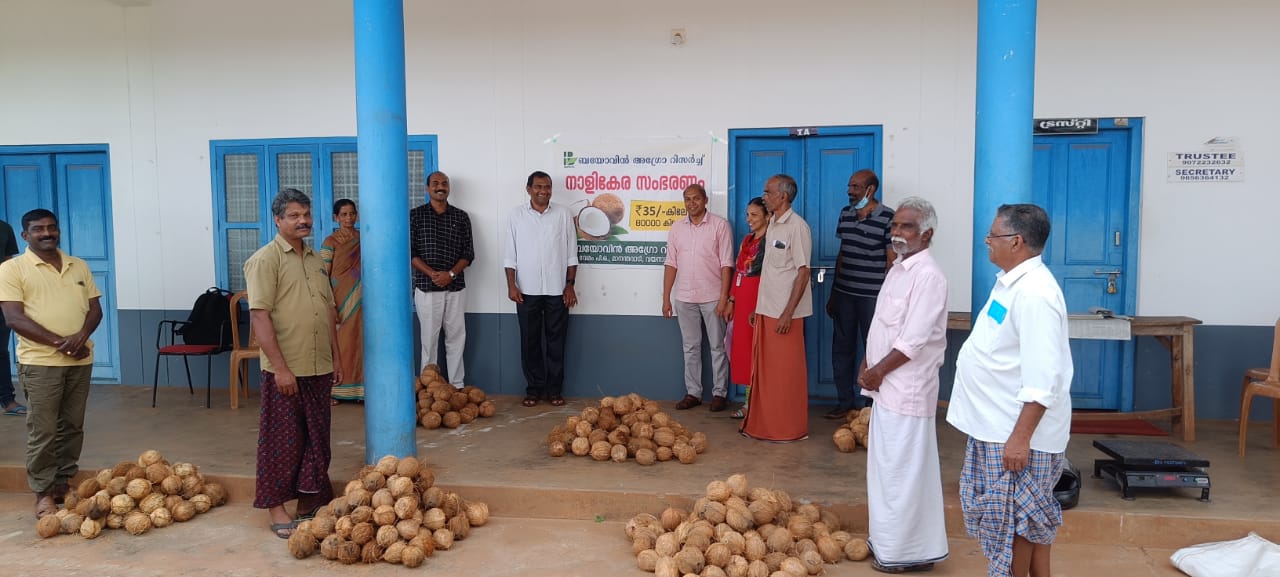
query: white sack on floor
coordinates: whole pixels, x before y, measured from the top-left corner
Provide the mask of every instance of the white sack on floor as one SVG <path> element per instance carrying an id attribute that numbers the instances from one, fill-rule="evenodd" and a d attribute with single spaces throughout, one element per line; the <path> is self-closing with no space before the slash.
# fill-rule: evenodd
<path id="1" fill-rule="evenodd" d="M 1271 577 L 1280 576 L 1280 547 L 1250 531 L 1248 536 L 1237 540 L 1207 543 L 1176 550 L 1171 557 L 1172 563 L 1180 570 L 1192 577 Z"/>

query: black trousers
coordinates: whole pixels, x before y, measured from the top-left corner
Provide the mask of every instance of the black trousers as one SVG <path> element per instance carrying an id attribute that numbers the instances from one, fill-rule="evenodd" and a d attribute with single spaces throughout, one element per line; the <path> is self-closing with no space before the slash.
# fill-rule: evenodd
<path id="1" fill-rule="evenodd" d="M 839 408 L 843 409 L 864 408 L 870 399 L 861 394 L 861 389 L 857 382 L 860 364 L 864 356 L 867 339 L 876 303 L 876 298 L 855 296 L 832 290 L 830 294 L 834 315 L 833 324 L 832 350 L 833 379 L 838 395 Z M 878 362 L 880 358 L 868 362 Z"/>
<path id="2" fill-rule="evenodd" d="M 521 336 L 522 366 L 527 384 L 526 395 L 545 399 L 562 395 L 564 378 L 564 355 L 567 332 L 568 310 L 564 303 L 562 295 L 533 295 L 523 294 L 523 303 L 517 305 L 517 314 Z"/>

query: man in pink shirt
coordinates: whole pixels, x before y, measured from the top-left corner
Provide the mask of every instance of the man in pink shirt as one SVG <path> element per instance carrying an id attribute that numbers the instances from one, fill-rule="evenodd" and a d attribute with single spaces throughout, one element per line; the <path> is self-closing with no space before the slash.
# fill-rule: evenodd
<path id="1" fill-rule="evenodd" d="M 874 555 L 873 568 L 886 574 L 930 570 L 934 563 L 948 558 L 948 549 L 935 427 L 939 382 L 939 369 L 945 357 L 948 284 L 928 249 L 936 226 L 936 214 L 930 202 L 915 196 L 902 201 L 891 222 L 892 248 L 898 256 L 883 283 L 870 329 L 859 384 L 873 400 L 867 464 L 867 486 L 869 517 L 869 544 Z"/>
<path id="2" fill-rule="evenodd" d="M 684 378 L 687 394 L 675 406 L 682 411 L 700 405 L 702 401 L 702 341 L 704 324 L 711 349 L 713 379 L 711 412 L 725 411 L 729 371 L 728 358 L 724 343 L 730 280 L 734 266 L 732 233 L 728 221 L 707 211 L 708 198 L 703 186 L 694 184 L 684 190 L 683 197 L 688 217 L 674 222 L 669 232 L 664 274 L 662 314 L 667 318 L 677 316 L 681 332 L 684 357 Z"/>

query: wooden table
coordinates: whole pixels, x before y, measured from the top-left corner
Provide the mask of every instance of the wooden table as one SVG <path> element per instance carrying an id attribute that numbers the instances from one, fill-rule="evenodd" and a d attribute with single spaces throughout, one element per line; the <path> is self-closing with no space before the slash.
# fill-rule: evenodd
<path id="1" fill-rule="evenodd" d="M 1184 441 L 1195 442 L 1194 326 L 1203 323 L 1198 319 L 1182 316 L 1131 317 L 1131 335 L 1136 336 L 1154 336 L 1171 353 L 1171 386 L 1172 408 L 1122 413 L 1075 413 L 1072 418 L 1082 420 L 1122 420 L 1135 418 L 1150 419 L 1170 418 L 1174 432 L 1181 431 Z M 970 314 L 966 312 L 949 312 L 948 317 L 948 329 L 970 331 Z"/>

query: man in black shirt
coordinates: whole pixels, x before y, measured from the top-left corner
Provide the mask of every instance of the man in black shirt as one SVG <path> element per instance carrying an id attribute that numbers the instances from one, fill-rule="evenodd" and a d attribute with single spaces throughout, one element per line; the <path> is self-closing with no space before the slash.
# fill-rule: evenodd
<path id="1" fill-rule="evenodd" d="M 466 212 L 448 203 L 451 182 L 445 173 L 437 171 L 429 175 L 426 188 L 430 202 L 411 210 L 410 217 L 411 250 L 414 287 L 414 301 L 421 332 L 421 367 L 437 362 L 439 337 L 443 329 L 446 352 L 446 366 L 449 382 L 458 388 L 463 388 L 465 376 L 463 357 L 466 335 L 465 319 L 466 299 L 464 271 L 474 260 L 473 240 L 470 219 Z"/>
<path id="2" fill-rule="evenodd" d="M 0 314 L 0 412 L 9 416 L 26 416 L 27 408 L 16 401 L 16 395 L 12 380 L 8 347 L 10 339 L 10 328 Z M 18 254 L 15 234 L 11 226 L 4 221 L 0 221 L 0 264 Z"/>

